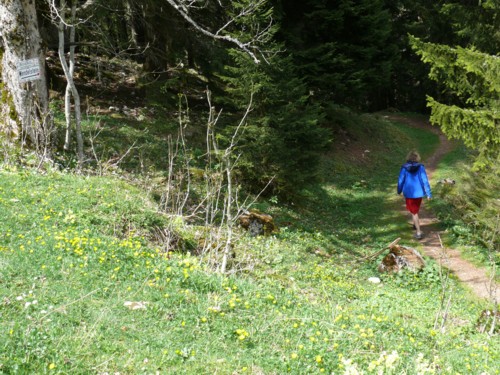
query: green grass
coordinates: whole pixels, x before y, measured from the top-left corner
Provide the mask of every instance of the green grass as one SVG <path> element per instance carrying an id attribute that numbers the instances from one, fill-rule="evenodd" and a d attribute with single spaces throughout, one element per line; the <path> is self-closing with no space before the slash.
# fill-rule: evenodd
<path id="1" fill-rule="evenodd" d="M 239 231 L 230 276 L 223 277 L 210 270 L 202 259 L 180 252 L 166 256 L 153 241 L 152 228 L 165 226 L 169 218 L 156 212 L 155 205 L 144 192 L 119 179 L 88 177 L 52 172 L 41 175 L 29 170 L 1 169 L 0 175 L 0 373 L 11 374 L 101 374 L 108 373 L 133 374 L 306 374 L 323 373 L 344 374 L 354 367 L 364 373 L 406 374 L 429 373 L 456 374 L 498 373 L 500 345 L 497 339 L 475 331 L 476 320 L 487 304 L 474 299 L 452 279 L 453 296 L 443 331 L 434 325 L 437 317 L 442 312 L 440 270 L 430 259 L 424 273 L 394 276 L 380 275 L 376 270 L 379 260 L 361 261 L 363 256 L 376 252 L 400 235 L 405 243 L 414 246 L 406 221 L 399 213 L 395 185 L 399 168 L 408 148 L 429 143 L 429 135 L 383 121 L 364 116 L 356 142 L 360 150 L 372 144 L 368 160 L 347 150 L 334 150 L 324 164 L 324 182 L 304 192 L 302 201 L 286 206 L 262 201 L 259 206 L 274 215 L 282 231 L 267 238 L 251 238 Z M 132 310 L 123 304 L 128 301 L 144 303 L 145 309 Z M 382 284 L 368 283 L 370 276 L 381 276 Z"/>
<path id="2" fill-rule="evenodd" d="M 434 181 L 439 181 L 445 179 L 452 179 L 456 181 L 457 185 L 461 185 L 465 177 L 465 171 L 467 168 L 467 161 L 469 156 L 467 151 L 464 146 L 457 145 L 452 151 L 443 157 L 439 164 L 434 176 Z M 435 199 L 432 203 L 433 208 L 440 218 L 443 221 L 449 226 L 454 225 L 459 218 L 459 214 L 446 198 L 457 191 L 456 186 L 447 186 L 437 185 L 435 191 Z"/>
<path id="3" fill-rule="evenodd" d="M 435 176 L 435 180 L 452 179 L 456 181 L 456 185 L 438 185 L 436 189 L 436 198 L 432 203 L 433 209 L 446 226 L 448 234 L 445 238 L 448 246 L 461 250 L 462 256 L 479 266 L 491 268 L 492 262 L 496 264 L 497 276 L 500 276 L 500 254 L 494 249 L 495 245 L 489 245 L 485 242 L 495 233 L 495 222 L 498 226 L 498 172 L 492 171 L 471 172 L 470 168 L 471 162 L 471 152 L 462 146 L 458 146 L 442 160 Z M 495 243 L 498 244 L 498 232 Z"/>
<path id="4" fill-rule="evenodd" d="M 86 154 L 91 156 L 89 165 L 94 168 L 98 165 L 118 163 L 121 170 L 131 172 L 135 174 L 162 171 L 168 168 L 168 137 L 176 133 L 178 127 L 177 120 L 167 115 L 164 111 L 157 109 L 152 113 L 140 108 L 136 117 L 116 111 L 104 114 L 89 114 L 82 120 L 82 130 L 86 145 Z M 57 155 L 57 162 L 64 168 L 71 170 L 76 163 L 74 154 L 63 153 Z M 59 115 L 56 119 L 60 136 L 57 142 L 61 147 L 64 141 L 62 138 L 64 118 Z"/>

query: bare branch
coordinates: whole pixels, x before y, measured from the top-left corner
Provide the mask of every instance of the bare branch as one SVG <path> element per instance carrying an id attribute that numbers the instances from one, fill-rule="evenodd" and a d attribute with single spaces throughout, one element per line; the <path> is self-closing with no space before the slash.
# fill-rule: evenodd
<path id="1" fill-rule="evenodd" d="M 254 53 L 248 47 L 249 43 L 243 43 L 239 40 L 230 36 L 226 35 L 219 35 L 209 31 L 202 27 L 187 14 L 187 8 L 183 5 L 185 3 L 179 4 L 174 0 L 167 0 L 168 3 L 190 24 L 198 31 L 205 35 L 217 40 L 223 40 L 231 43 L 236 45 L 250 56 L 257 65 L 261 62 Z"/>
<path id="2" fill-rule="evenodd" d="M 215 34 L 218 35 L 230 25 L 232 24 L 238 19 L 250 14 L 256 10 L 257 10 L 259 6 L 265 3 L 265 1 L 263 0 L 258 1 L 260 2 L 253 3 L 251 4 L 247 7 L 241 10 L 241 12 L 237 15 L 231 18 L 225 25 L 220 28 L 219 29 Z"/>
<path id="3" fill-rule="evenodd" d="M 232 136 L 230 145 L 227 148 L 225 152 L 226 155 L 229 155 L 236 144 L 237 143 L 237 139 L 240 135 L 240 130 L 245 123 L 248 116 L 252 110 L 253 104 L 253 91 L 252 91 L 246 110 L 237 127 Z"/>
<path id="4" fill-rule="evenodd" d="M 67 5 L 66 1 L 62 1 L 59 9 L 57 6 L 55 0 L 47 0 L 49 7 L 50 7 L 52 20 L 55 23 L 62 23 L 64 26 L 69 28 L 78 26 L 79 25 L 87 23 L 92 17 L 91 15 L 85 19 L 80 21 L 73 24 L 68 23 L 64 16 L 64 12 Z M 92 5 L 94 0 L 90 0 L 85 4 Z M 76 11 L 79 9 L 84 9 L 82 8 L 77 8 Z"/>
<path id="5" fill-rule="evenodd" d="M 95 2 L 95 0 L 87 0 L 86 2 L 79 7 L 77 8 L 77 12 L 80 11 L 82 11 L 88 8 L 94 4 Z"/>
<path id="6" fill-rule="evenodd" d="M 197 5 L 195 4 L 199 2 L 196 0 L 178 0 L 180 1 L 180 5 L 187 11 L 189 10 L 187 9 L 202 9 L 207 7 L 208 0 L 205 0 L 205 3 L 202 5 Z M 223 5 L 219 3 L 221 6 Z"/>

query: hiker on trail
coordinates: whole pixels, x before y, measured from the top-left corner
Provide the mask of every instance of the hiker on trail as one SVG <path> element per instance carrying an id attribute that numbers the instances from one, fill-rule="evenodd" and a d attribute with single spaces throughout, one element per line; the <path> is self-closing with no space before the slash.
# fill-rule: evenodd
<path id="1" fill-rule="evenodd" d="M 399 194 L 403 193 L 406 200 L 406 208 L 411 213 L 413 222 L 414 229 L 416 229 L 415 238 L 420 239 L 424 236 L 420 227 L 419 217 L 418 215 L 423 196 L 427 196 L 427 199 L 431 199 L 432 195 L 430 186 L 424 165 L 420 163 L 420 157 L 419 153 L 415 151 L 411 151 L 407 157 L 407 162 L 402 165 L 398 180 L 397 193 Z"/>

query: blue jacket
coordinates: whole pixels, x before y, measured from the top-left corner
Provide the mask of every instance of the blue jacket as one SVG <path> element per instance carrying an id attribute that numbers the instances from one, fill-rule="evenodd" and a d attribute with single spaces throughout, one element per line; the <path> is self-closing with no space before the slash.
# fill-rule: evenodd
<path id="1" fill-rule="evenodd" d="M 414 162 L 408 162 L 401 166 L 398 182 L 397 193 L 399 194 L 403 193 L 406 198 L 420 198 L 426 196 L 430 198 L 432 197 L 431 189 L 425 169 L 424 165 Z"/>

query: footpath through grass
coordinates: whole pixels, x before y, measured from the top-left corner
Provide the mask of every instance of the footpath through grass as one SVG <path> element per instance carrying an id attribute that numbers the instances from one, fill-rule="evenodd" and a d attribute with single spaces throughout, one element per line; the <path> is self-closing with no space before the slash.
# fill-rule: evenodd
<path id="1" fill-rule="evenodd" d="M 476 332 L 476 320 L 486 305 L 473 299 L 452 280 L 452 291 L 442 289 L 441 272 L 433 262 L 419 275 L 381 276 L 376 271 L 378 261 L 359 261 L 364 256 L 378 251 L 398 236 L 411 245 L 407 223 L 395 209 L 395 181 L 408 147 L 431 143 L 431 135 L 371 118 L 362 118 L 359 127 L 360 135 L 368 127 L 370 134 L 357 136 L 361 155 L 351 149 L 337 150 L 325 160 L 325 181 L 305 194 L 304 199 L 287 208 L 267 201 L 259 205 L 274 214 L 281 227 L 280 234 L 265 238 L 250 238 L 242 233 L 235 247 L 234 274 L 224 277 L 214 274 L 196 257 L 181 253 L 167 257 L 149 241 L 149 229 L 165 225 L 167 218 L 156 213 L 155 205 L 140 191 L 117 179 L 80 177 L 56 172 L 41 175 L 29 170 L 0 170 L 0 374 L 102 374 L 109 373 L 132 374 L 359 374 L 499 374 L 499 338 Z M 379 275 L 382 284 L 369 283 L 367 279 Z M 442 317 L 450 295 L 450 305 L 444 323 Z M 372 145 L 368 154 L 363 142 L 369 139 Z"/>
<path id="2" fill-rule="evenodd" d="M 432 206 L 437 215 L 445 225 L 450 235 L 446 238 L 448 246 L 461 251 L 461 256 L 479 266 L 488 269 L 490 273 L 496 272 L 497 280 L 500 280 L 500 258 L 498 233 L 500 220 L 499 214 L 500 210 L 500 175 L 498 166 L 489 170 L 477 172 L 471 171 L 470 152 L 463 147 L 458 147 L 442 160 L 435 176 L 436 180 L 448 179 L 453 180 L 455 184 L 439 184 L 436 189 L 436 199 L 432 201 Z"/>

